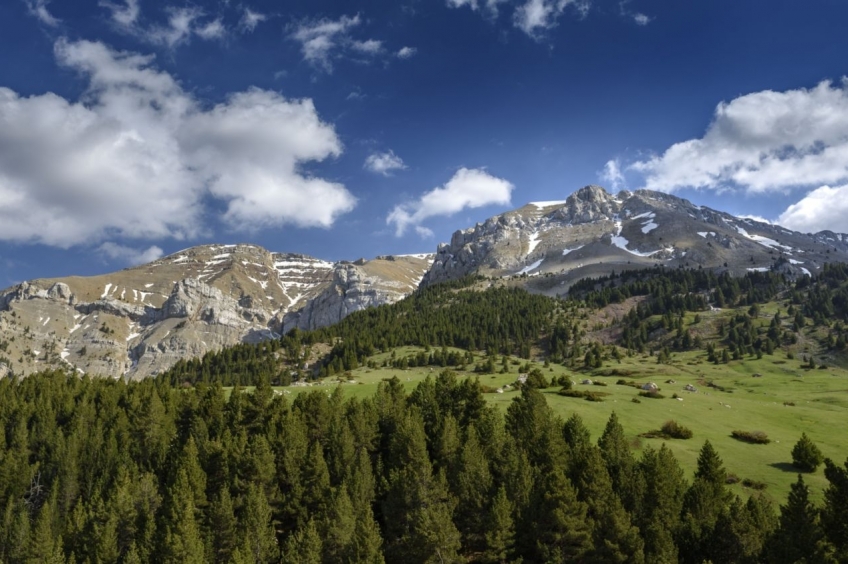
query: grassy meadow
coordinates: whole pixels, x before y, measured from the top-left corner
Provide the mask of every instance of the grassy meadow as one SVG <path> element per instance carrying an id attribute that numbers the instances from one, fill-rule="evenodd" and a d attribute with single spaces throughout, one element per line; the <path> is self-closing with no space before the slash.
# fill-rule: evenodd
<path id="1" fill-rule="evenodd" d="M 595 439 L 599 437 L 612 411 L 617 413 L 637 455 L 645 446 L 659 447 L 663 439 L 642 438 L 639 434 L 659 429 L 665 421 L 672 419 L 695 432 L 691 440 L 665 440 L 691 477 L 703 441 L 709 439 L 719 452 L 729 473 L 737 475 L 740 482 L 732 486 L 741 496 L 750 493 L 740 480 L 749 479 L 767 484 L 764 492 L 778 502 L 784 501 L 797 472 L 791 465 L 791 449 L 804 431 L 826 455 L 841 464 L 848 455 L 848 371 L 840 368 L 804 369 L 799 359 L 789 360 L 784 352 L 717 365 L 707 362 L 703 351 L 672 354 L 671 364 L 657 364 L 656 358 L 645 354 L 605 362 L 604 367 L 596 370 L 572 370 L 552 363 L 547 369 L 540 363 L 530 363 L 550 379 L 566 374 L 575 384 L 574 389 L 608 393 L 600 403 L 557 395 L 558 385 L 542 391 L 552 409 L 564 419 L 576 412 L 581 416 Z M 275 388 L 278 392 L 292 398 L 301 393 L 342 386 L 346 397 L 371 397 L 382 380 L 397 376 L 409 391 L 429 375 L 436 376 L 440 369 L 428 367 L 404 370 L 362 367 L 350 373 L 351 380 L 327 378 L 306 386 Z M 479 378 L 484 386 L 495 389 L 514 383 L 525 360 L 511 359 L 508 373 L 480 375 L 458 371 L 461 377 Z M 639 389 L 615 383 L 621 379 L 640 383 L 654 382 L 659 386 L 663 399 L 639 397 Z M 745 443 L 730 437 L 733 430 L 764 431 L 772 442 L 764 445 Z M 504 411 L 518 392 L 513 388 L 500 393 L 485 393 L 484 398 Z M 820 467 L 817 473 L 804 476 L 817 500 L 827 482 Z M 414 346 L 395 349 L 398 359 L 420 350 Z M 379 365 L 388 357 L 385 352 L 372 357 Z M 604 386 L 581 384 L 584 379 L 608 384 Z M 684 390 L 687 383 L 695 387 L 695 393 Z M 707 386 L 710 382 L 724 389 Z"/>

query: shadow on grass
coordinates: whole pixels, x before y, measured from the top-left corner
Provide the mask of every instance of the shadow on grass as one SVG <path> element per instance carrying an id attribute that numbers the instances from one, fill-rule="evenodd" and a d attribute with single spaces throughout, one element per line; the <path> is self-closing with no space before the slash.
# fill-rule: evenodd
<path id="1" fill-rule="evenodd" d="M 797 468 L 790 463 L 784 462 L 778 462 L 776 463 L 771 463 L 769 466 L 780 470 L 785 472 L 789 472 L 797 474 L 802 472 Z"/>

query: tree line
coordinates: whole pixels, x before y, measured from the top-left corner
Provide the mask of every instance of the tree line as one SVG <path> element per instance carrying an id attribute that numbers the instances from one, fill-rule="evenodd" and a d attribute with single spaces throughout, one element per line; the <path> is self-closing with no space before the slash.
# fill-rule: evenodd
<path id="1" fill-rule="evenodd" d="M 0 558 L 4 562 L 322 563 L 441 562 L 715 562 L 848 562 L 848 466 L 824 461 L 828 485 L 821 505 L 814 505 L 801 475 L 784 503 L 777 508 L 757 492 L 745 500 L 729 491 L 723 461 L 709 442 L 703 443 L 694 477 L 688 480 L 669 447 L 647 448 L 637 457 L 614 413 L 596 442 L 576 414 L 564 420 L 554 414 L 541 392 L 525 386 L 504 413 L 485 404 L 477 378 L 460 378 L 447 369 L 407 392 L 397 378 L 384 381 L 371 399 L 346 399 L 341 388 L 305 393 L 290 401 L 262 380 L 252 394 L 236 388 L 228 397 L 219 384 L 177 388 L 160 379 L 134 383 L 73 377 L 61 372 L 43 373 L 20 381 L 0 380 Z"/>

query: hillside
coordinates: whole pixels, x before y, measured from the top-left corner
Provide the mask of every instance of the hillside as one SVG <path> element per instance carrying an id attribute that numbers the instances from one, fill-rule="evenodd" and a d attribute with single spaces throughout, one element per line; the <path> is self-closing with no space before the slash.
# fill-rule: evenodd
<path id="1" fill-rule="evenodd" d="M 386 257 L 365 261 L 331 263 L 303 255 L 274 253 L 253 245 L 208 246 L 193 247 L 148 264 L 100 276 L 33 280 L 0 292 L 0 342 L 4 343 L 4 362 L 0 363 L 0 373 L 28 374 L 48 368 L 66 367 L 85 374 L 138 379 L 163 371 L 180 359 L 204 356 L 206 352 L 241 343 L 272 339 L 294 327 L 310 329 L 339 321 L 353 311 L 398 300 L 415 289 L 431 260 L 427 255 Z"/>

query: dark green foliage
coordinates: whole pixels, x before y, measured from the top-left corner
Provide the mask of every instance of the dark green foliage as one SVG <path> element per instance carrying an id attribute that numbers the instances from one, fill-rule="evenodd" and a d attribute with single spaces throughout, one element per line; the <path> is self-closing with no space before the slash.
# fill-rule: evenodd
<path id="1" fill-rule="evenodd" d="M 753 444 L 768 444 L 771 442 L 764 431 L 755 431 L 733 430 L 731 435 L 734 439 Z"/>
<path id="2" fill-rule="evenodd" d="M 802 433 L 801 437 L 792 449 L 792 464 L 801 471 L 808 472 L 814 472 L 822 463 L 824 458 L 822 453 L 815 444 L 809 439 L 805 433 Z"/>
<path id="3" fill-rule="evenodd" d="M 681 439 L 691 439 L 694 433 L 689 429 L 679 424 L 673 420 L 669 420 L 664 423 L 659 430 L 651 431 L 641 434 L 640 436 L 648 438 Z"/>
<path id="4" fill-rule="evenodd" d="M 819 551 L 819 545 L 824 536 L 819 521 L 818 510 L 814 507 L 809 498 L 809 489 L 799 473 L 798 479 L 792 486 L 786 505 L 780 507 L 779 524 L 772 537 L 768 549 L 769 561 L 778 564 L 792 564 L 808 559 Z"/>
<path id="5" fill-rule="evenodd" d="M 756 495 L 747 501 L 734 499 L 726 490 L 727 474 L 717 453 L 706 442 L 691 487 L 668 447 L 646 448 L 638 461 L 632 456 L 629 438 L 613 414 L 596 446 L 579 417 L 557 418 L 539 391 L 525 386 L 504 414 L 484 404 L 479 382 L 445 370 L 407 394 L 398 379 L 384 381 L 370 400 L 346 400 L 340 391 L 304 393 L 290 403 L 261 384 L 252 395 L 236 389 L 227 400 L 220 386 L 172 387 L 162 380 L 133 383 L 73 378 L 59 372 L 0 382 L 0 558 L 4 562 L 213 562 L 217 563 L 336 562 L 570 562 L 735 562 L 784 561 L 774 555 L 787 535 L 818 561 L 845 558 L 847 543 L 848 470 L 827 461 L 825 475 L 829 482 L 820 519 L 801 481 L 781 513 L 779 528 L 769 504 Z"/>

